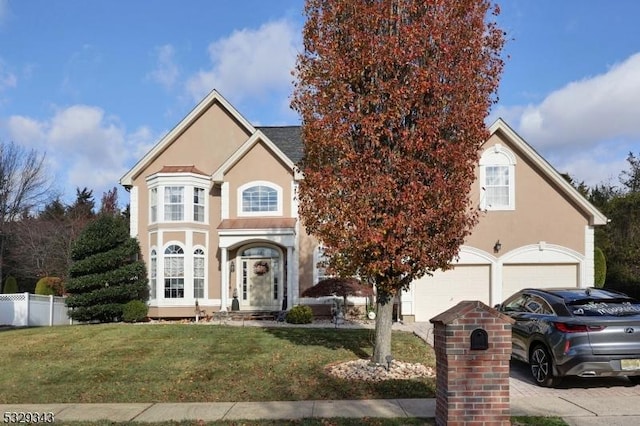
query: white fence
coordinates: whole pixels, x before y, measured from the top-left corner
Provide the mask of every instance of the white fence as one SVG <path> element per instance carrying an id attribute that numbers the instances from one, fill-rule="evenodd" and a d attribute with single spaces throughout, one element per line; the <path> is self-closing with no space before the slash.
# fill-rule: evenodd
<path id="1" fill-rule="evenodd" d="M 0 294 L 0 325 L 27 326 L 46 326 L 71 324 L 71 320 L 68 316 L 68 310 L 63 297 L 45 296 L 26 293 L 18 293 L 14 294 Z"/>

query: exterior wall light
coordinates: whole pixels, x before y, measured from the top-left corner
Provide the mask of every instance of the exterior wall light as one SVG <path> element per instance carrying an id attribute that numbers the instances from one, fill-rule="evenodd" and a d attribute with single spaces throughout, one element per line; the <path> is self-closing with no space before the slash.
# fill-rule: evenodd
<path id="1" fill-rule="evenodd" d="M 497 240 L 493 248 L 494 252 L 494 253 L 498 253 L 502 249 L 502 245 L 500 241 L 501 240 Z"/>

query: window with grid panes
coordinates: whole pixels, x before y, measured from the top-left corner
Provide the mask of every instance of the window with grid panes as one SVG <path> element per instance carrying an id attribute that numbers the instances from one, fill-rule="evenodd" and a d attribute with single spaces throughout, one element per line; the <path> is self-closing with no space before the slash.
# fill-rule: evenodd
<path id="1" fill-rule="evenodd" d="M 164 221 L 180 221 L 184 220 L 184 187 L 178 186 L 169 186 L 164 188 Z"/>
<path id="2" fill-rule="evenodd" d="M 165 250 L 164 263 L 164 298 L 184 298 L 184 250 L 179 245 L 171 245 Z"/>

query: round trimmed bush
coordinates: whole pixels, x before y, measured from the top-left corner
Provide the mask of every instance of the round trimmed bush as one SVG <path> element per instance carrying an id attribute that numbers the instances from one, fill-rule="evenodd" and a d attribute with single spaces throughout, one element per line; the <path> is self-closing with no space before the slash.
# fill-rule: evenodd
<path id="1" fill-rule="evenodd" d="M 307 324 L 312 323 L 313 319 L 313 312 L 309 306 L 302 305 L 298 305 L 293 307 L 286 315 L 286 322 L 294 324 Z"/>
<path id="2" fill-rule="evenodd" d="M 124 305 L 123 310 L 122 317 L 123 321 L 128 322 L 138 322 L 142 321 L 147 317 L 148 309 L 148 305 L 144 302 L 140 300 L 131 300 Z"/>
<path id="3" fill-rule="evenodd" d="M 56 292 L 54 288 L 53 283 L 54 277 L 42 277 L 37 283 L 35 289 L 35 295 L 43 295 L 47 296 L 52 295 L 56 295 Z"/>

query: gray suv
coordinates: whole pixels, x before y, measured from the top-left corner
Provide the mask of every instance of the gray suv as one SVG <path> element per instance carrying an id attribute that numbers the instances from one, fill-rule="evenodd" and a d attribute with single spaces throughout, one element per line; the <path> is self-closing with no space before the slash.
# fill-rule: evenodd
<path id="1" fill-rule="evenodd" d="M 600 376 L 628 376 L 633 383 L 640 384 L 640 302 L 622 293 L 606 289 L 574 288 L 526 289 L 514 294 L 496 308 L 516 321 L 512 328 L 512 357 L 529 364 L 533 378 L 539 386 L 555 386 L 563 376 L 595 377 Z"/>

